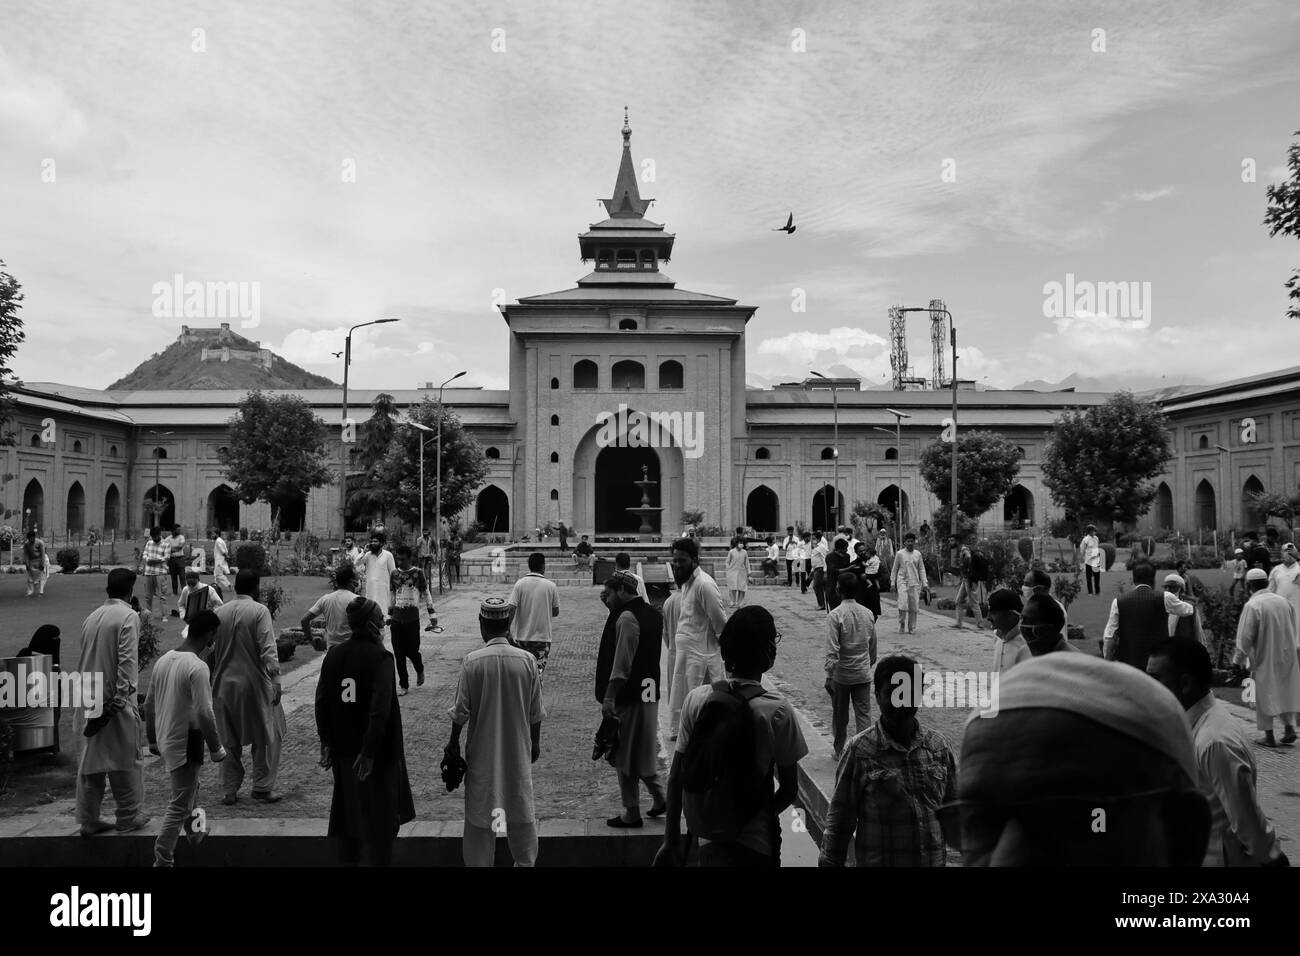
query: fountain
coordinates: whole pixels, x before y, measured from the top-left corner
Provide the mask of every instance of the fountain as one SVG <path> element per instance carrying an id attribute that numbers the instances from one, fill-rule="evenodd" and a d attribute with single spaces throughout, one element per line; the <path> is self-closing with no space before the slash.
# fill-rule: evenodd
<path id="1" fill-rule="evenodd" d="M 628 507 L 627 510 L 641 517 L 642 521 L 638 531 L 638 535 L 645 536 L 655 534 L 657 530 L 651 527 L 650 519 L 651 515 L 660 515 L 663 510 L 662 506 L 649 506 L 649 489 L 658 485 L 658 482 L 648 480 L 648 466 L 642 465 L 643 479 L 633 483 L 641 489 L 641 505 L 637 507 Z"/>

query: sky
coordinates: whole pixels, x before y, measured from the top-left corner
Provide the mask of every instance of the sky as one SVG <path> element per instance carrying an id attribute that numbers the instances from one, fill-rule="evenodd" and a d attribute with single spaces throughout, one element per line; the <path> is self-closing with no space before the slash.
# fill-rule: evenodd
<path id="1" fill-rule="evenodd" d="M 812 369 L 854 373 L 873 386 L 889 378 L 888 307 L 942 299 L 955 316 L 960 375 L 997 388 L 1076 374 L 1130 387 L 1221 381 L 1300 363 L 1284 282 L 1300 261 L 1300 241 L 1267 235 L 1265 186 L 1287 177 L 1286 154 L 1300 124 L 1300 5 L 1292 0 L 950 3 L 862 2 L 643 2 L 594 8 L 589 3 L 161 2 L 0 3 L 0 258 L 24 286 L 27 339 L 14 364 L 20 378 L 102 388 L 175 340 L 181 325 L 216 326 L 222 309 L 184 319 L 159 282 L 237 283 L 258 309 L 225 311 L 235 330 L 338 382 L 345 329 L 384 316 L 400 322 L 355 332 L 350 382 L 359 387 L 411 388 L 467 370 L 463 384 L 506 388 L 508 331 L 495 303 L 571 287 L 591 269 L 579 261 L 576 236 L 601 218 L 617 172 L 625 104 L 649 216 L 678 237 L 667 273 L 684 289 L 732 297 L 758 309 L 747 330 L 748 375 L 754 385 L 801 379 Z M 910 315 L 907 341 L 915 375 L 931 375 L 928 316 Z M 1086 290 L 1121 282 L 1130 299 L 1088 301 Z M 796 233 L 772 231 L 793 211 Z"/>

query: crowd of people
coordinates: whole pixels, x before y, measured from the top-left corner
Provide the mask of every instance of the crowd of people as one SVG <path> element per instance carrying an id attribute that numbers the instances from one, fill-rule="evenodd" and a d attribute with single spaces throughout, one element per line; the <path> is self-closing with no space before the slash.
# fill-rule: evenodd
<path id="1" fill-rule="evenodd" d="M 1112 603 L 1100 658 L 1079 652 L 1068 642 L 1066 614 L 1041 571 L 1029 571 L 1021 589 L 970 595 L 992 626 L 990 671 L 1000 676 L 997 716 L 970 715 L 958 748 L 932 727 L 918 699 L 896 689 L 922 686 L 925 666 L 910 654 L 879 654 L 882 585 L 896 595 L 899 635 L 915 635 L 920 595 L 931 586 L 913 534 L 900 547 L 856 541 L 850 528 L 812 540 L 791 530 L 782 545 L 769 541 L 764 571 L 786 554 L 788 587 L 811 587 L 824 614 L 825 690 L 831 700 L 835 777 L 821 843 L 821 866 L 843 866 L 851 842 L 857 866 L 944 865 L 957 853 L 966 865 L 1097 864 L 1172 865 L 1287 865 L 1276 834 L 1260 806 L 1252 742 L 1211 690 L 1212 666 L 1193 600 L 1200 583 L 1188 573 L 1169 575 L 1156 593 L 1154 565 L 1140 557 L 1132 566 L 1133 587 Z M 740 558 L 727 557 L 729 609 L 714 578 L 701 566 L 698 540 L 684 537 L 671 544 L 672 592 L 658 611 L 625 552 L 600 592 L 607 614 L 594 666 L 595 758 L 613 766 L 622 800 L 611 829 L 642 829 L 646 818 L 665 818 L 665 838 L 655 865 L 776 867 L 780 859 L 780 816 L 797 798 L 797 766 L 809 751 L 792 706 L 763 676 L 775 663 L 781 636 L 768 609 L 743 602 Z M 83 835 L 145 826 L 138 721 L 170 776 L 171 796 L 154 852 L 157 866 L 171 865 L 180 835 L 202 840 L 194 815 L 201 762 L 219 761 L 223 805 L 238 803 L 245 778 L 244 749 L 252 754 L 251 800 L 273 803 L 286 726 L 274 629 L 253 569 L 238 570 L 232 594 L 182 568 L 177 612 L 186 625 L 181 645 L 158 660 L 142 715 L 137 698 L 139 616 L 131 606 L 136 572 L 116 568 L 108 577 L 108 601 L 84 621 L 80 670 L 104 672 L 112 696 L 100 718 L 78 721 L 83 738 L 77 781 L 77 816 Z M 301 623 L 306 634 L 323 617 L 317 647 L 326 651 L 314 696 L 321 763 L 335 779 L 329 830 L 345 863 L 389 864 L 398 827 L 414 817 L 398 700 L 408 689 L 410 664 L 421 686 L 420 607 L 436 622 L 420 549 L 387 550 L 377 534 L 366 551 L 353 549 Z M 539 851 L 532 779 L 545 714 L 540 693 L 561 603 L 539 551 L 506 597 L 488 597 L 478 608 L 482 645 L 462 662 L 441 769 L 448 789 L 464 786 L 466 866 L 492 866 L 497 835 L 505 835 L 516 866 L 534 866 Z M 1249 666 L 1262 746 L 1294 744 L 1300 701 L 1300 564 L 1294 545 L 1279 546 L 1275 567 L 1267 550 L 1248 540 L 1243 546 L 1245 601 L 1236 637 L 1235 664 Z M 171 568 L 158 534 L 144 556 L 146 584 Z M 661 701 L 667 701 L 671 763 L 664 781 L 658 762 Z M 99 817 L 106 786 L 117 803 L 115 824 Z"/>

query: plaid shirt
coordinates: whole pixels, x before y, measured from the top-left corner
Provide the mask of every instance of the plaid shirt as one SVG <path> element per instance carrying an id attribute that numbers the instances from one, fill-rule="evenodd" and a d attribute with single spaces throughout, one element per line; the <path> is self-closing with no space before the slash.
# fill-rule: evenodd
<path id="1" fill-rule="evenodd" d="M 150 576 L 167 574 L 167 561 L 169 557 L 169 546 L 167 542 L 163 541 L 156 543 L 151 539 L 146 542 L 143 554 L 144 566 L 144 574 Z M 148 562 L 154 559 L 160 559 L 163 563 L 159 565 L 152 565 Z"/>
<path id="2" fill-rule="evenodd" d="M 854 835 L 856 866 L 945 866 L 946 850 L 936 812 L 939 806 L 956 798 L 956 766 L 952 750 L 943 735 L 920 726 L 909 746 L 889 738 L 879 723 L 851 739 L 837 771 L 835 789 L 830 802 L 819 866 L 843 866 L 850 836 Z"/>

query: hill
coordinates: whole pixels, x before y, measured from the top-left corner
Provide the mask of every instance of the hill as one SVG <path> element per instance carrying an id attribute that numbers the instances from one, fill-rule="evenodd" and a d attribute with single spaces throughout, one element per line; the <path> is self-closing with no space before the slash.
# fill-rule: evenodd
<path id="1" fill-rule="evenodd" d="M 125 376 L 108 386 L 108 390 L 185 389 L 287 389 L 339 387 L 329 379 L 309 372 L 230 330 L 228 323 L 217 329 L 196 329 L 184 326 L 178 339 L 161 352 L 154 355 Z"/>

